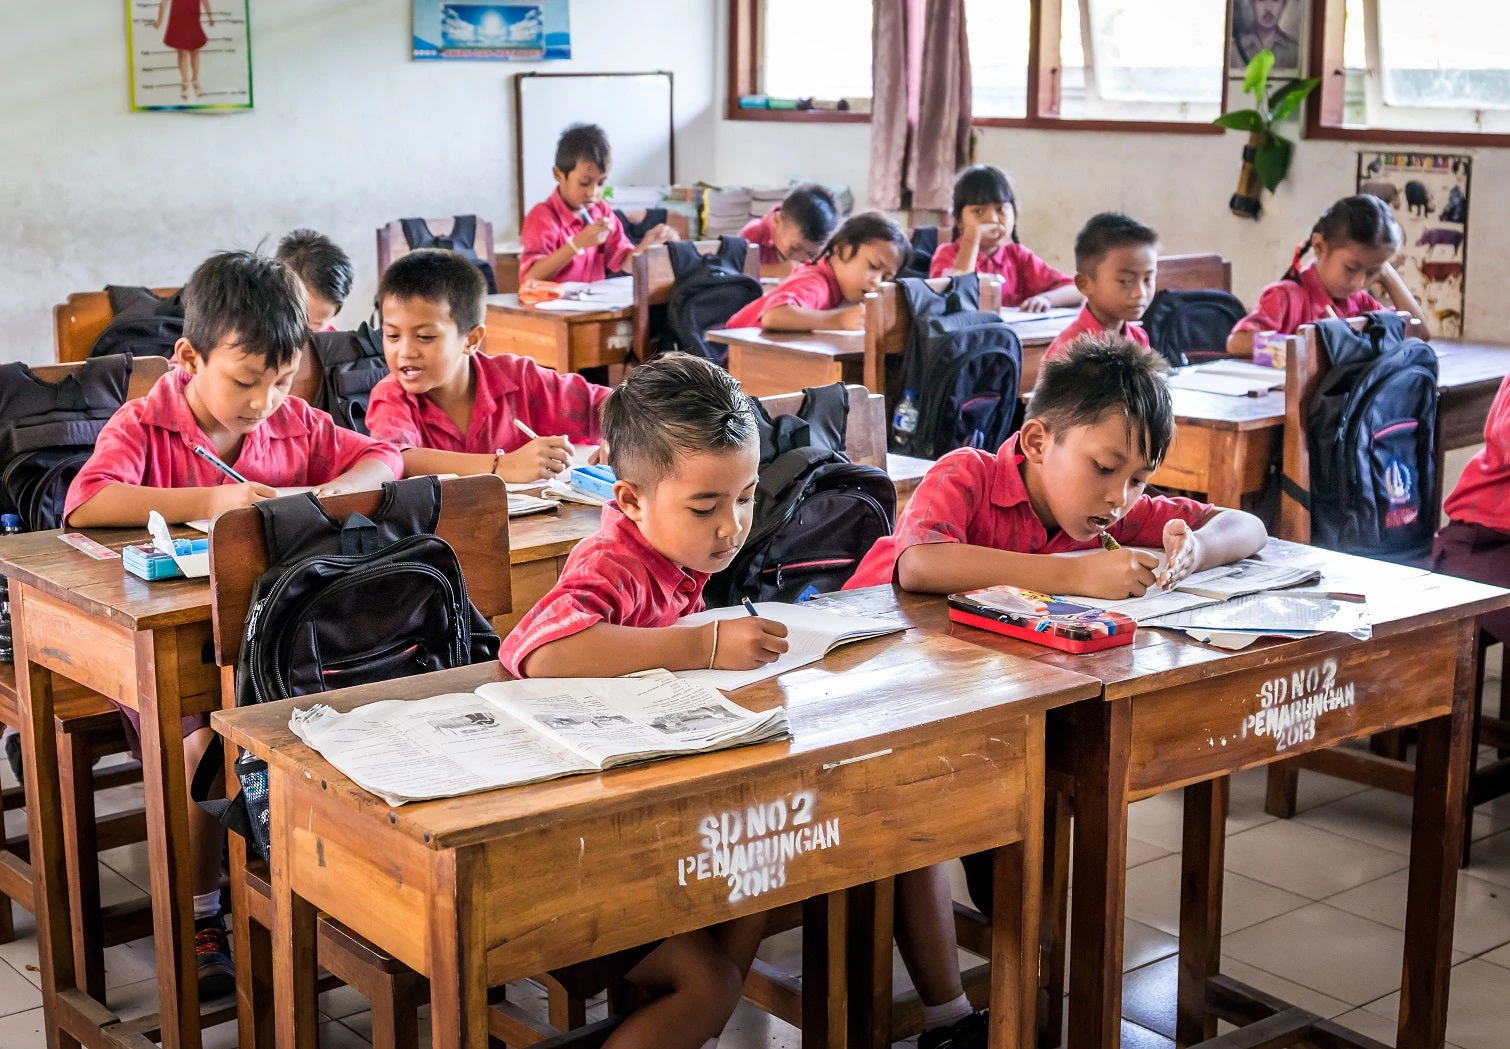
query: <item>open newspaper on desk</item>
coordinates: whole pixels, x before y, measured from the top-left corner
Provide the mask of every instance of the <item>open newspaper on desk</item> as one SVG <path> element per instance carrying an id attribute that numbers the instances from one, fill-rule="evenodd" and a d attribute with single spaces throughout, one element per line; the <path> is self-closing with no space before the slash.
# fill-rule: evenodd
<path id="1" fill-rule="evenodd" d="M 394 806 L 411 801 L 455 796 L 605 769 L 638 761 L 711 751 L 785 737 L 789 731 L 784 707 L 756 713 L 733 703 L 712 689 L 661 670 L 617 679 L 530 679 L 484 684 L 471 693 L 446 694 L 427 699 L 380 701 L 342 714 L 321 703 L 294 713 L 289 729 L 351 780 Z"/>

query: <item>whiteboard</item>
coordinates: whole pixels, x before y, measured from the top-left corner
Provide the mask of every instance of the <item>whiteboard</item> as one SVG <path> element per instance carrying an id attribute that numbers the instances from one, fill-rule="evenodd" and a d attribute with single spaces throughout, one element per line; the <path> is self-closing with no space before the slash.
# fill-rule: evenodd
<path id="1" fill-rule="evenodd" d="M 630 74 L 519 74 L 514 77 L 518 147 L 518 216 L 521 226 L 526 210 L 547 197 L 556 188 L 552 173 L 557 140 L 565 127 L 578 122 L 599 124 L 607 135 L 613 156 L 608 185 L 669 185 L 674 181 L 672 91 L 672 73 L 666 72 Z"/>

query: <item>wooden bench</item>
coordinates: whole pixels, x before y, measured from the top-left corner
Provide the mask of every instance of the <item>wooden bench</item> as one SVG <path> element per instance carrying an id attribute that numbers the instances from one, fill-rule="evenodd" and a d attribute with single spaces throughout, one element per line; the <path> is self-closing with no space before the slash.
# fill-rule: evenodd
<path id="1" fill-rule="evenodd" d="M 107 291 L 72 292 L 64 302 L 53 307 L 55 356 L 59 363 L 77 362 L 86 359 L 94 343 L 114 317 Z M 181 290 L 176 287 L 162 287 L 151 289 L 159 297 L 169 297 Z"/>

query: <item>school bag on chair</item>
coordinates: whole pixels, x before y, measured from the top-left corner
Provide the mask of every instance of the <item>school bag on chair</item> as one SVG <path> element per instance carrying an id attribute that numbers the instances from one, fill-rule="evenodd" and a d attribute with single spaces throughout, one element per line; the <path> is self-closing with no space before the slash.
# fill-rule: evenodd
<path id="1" fill-rule="evenodd" d="M 898 274 L 898 278 L 908 278 L 927 279 L 930 274 L 933 255 L 937 252 L 939 245 L 939 226 L 922 226 L 913 229 L 910 236 L 911 252 L 907 263 Z"/>
<path id="2" fill-rule="evenodd" d="M 1241 301 L 1228 292 L 1218 289 L 1183 290 L 1165 289 L 1155 294 L 1142 319 L 1142 325 L 1149 337 L 1152 347 L 1176 367 L 1227 357 L 1226 342 L 1233 328 L 1247 313 Z"/>
<path id="3" fill-rule="evenodd" d="M 435 234 L 423 218 L 405 218 L 399 220 L 409 249 L 433 248 L 452 251 L 474 262 L 481 270 L 485 278 L 488 294 L 497 294 L 496 278 L 491 260 L 483 260 L 477 255 L 475 247 L 477 220 L 475 215 L 455 215 L 450 233 L 442 235 Z"/>
<path id="4" fill-rule="evenodd" d="M 751 399 L 756 408 L 761 440 L 761 462 L 750 535 L 729 566 L 709 579 L 703 593 L 710 608 L 736 604 L 742 599 L 791 602 L 842 588 L 876 540 L 891 533 L 895 521 L 896 493 L 889 475 L 876 467 L 851 462 L 843 452 L 848 420 L 848 394 L 842 383 L 806 389 L 798 413 L 771 419 L 759 402 Z"/>
<path id="5" fill-rule="evenodd" d="M 666 222 L 668 217 L 667 208 L 647 208 L 639 222 L 631 222 L 624 211 L 614 207 L 613 212 L 618 219 L 626 236 L 633 243 L 637 245 L 651 229 Z"/>
<path id="6" fill-rule="evenodd" d="M 434 533 L 440 516 L 441 490 L 438 478 L 426 476 L 385 483 L 380 508 L 369 517 L 354 512 L 343 522 L 331 519 L 311 493 L 255 503 L 262 517 L 270 567 L 254 584 L 236 669 L 236 702 L 239 707 L 488 661 L 497 657 L 500 638 L 471 603 L 454 549 Z M 230 802 L 205 802 L 220 757 L 209 752 L 196 771 L 193 796 L 227 826 L 244 834 L 265 859 L 268 851 L 265 763 L 245 753 L 235 763 L 243 794 Z"/>
<path id="7" fill-rule="evenodd" d="M 699 253 L 692 242 L 676 241 L 666 244 L 675 282 L 666 309 L 661 351 L 680 350 L 723 365 L 727 359 L 727 348 L 707 343 L 706 332 L 723 325 L 742 307 L 759 298 L 763 292 L 759 281 L 744 272 L 748 245 L 742 238 L 722 236 L 717 251 L 707 254 Z"/>
<path id="8" fill-rule="evenodd" d="M 973 273 L 955 276 L 944 292 L 935 292 L 925 281 L 906 278 L 896 283 L 908 309 L 912 325 L 899 368 L 888 379 L 888 402 L 895 405 L 888 442 L 892 452 L 933 460 L 959 447 L 998 448 L 1010 434 L 1017 413 L 1022 351 L 1017 336 L 998 314 L 979 309 L 979 277 Z"/>
<path id="9" fill-rule="evenodd" d="M 1439 392 L 1437 357 L 1429 344 L 1405 334 L 1405 320 L 1391 311 L 1367 313 L 1364 330 L 1356 332 L 1343 320 L 1324 320 L 1317 324 L 1318 341 L 1330 364 L 1312 399 L 1305 425 L 1310 459 L 1310 493 L 1302 492 L 1289 477 L 1281 478 L 1286 492 L 1310 510 L 1312 543 L 1329 549 L 1403 563 L 1419 562 L 1430 552 L 1436 521 L 1429 499 L 1436 490 L 1436 421 Z"/>
<path id="10" fill-rule="evenodd" d="M 113 315 L 111 321 L 96 339 L 89 352 L 89 358 L 117 355 L 172 357 L 176 343 L 183 333 L 184 312 L 180 293 L 162 299 L 146 287 L 110 285 L 105 288 Z"/>
<path id="11" fill-rule="evenodd" d="M 310 337 L 321 377 L 320 387 L 314 402 L 315 406 L 330 414 L 339 425 L 365 435 L 369 433 L 365 420 L 371 391 L 379 381 L 389 373 L 383 350 L 380 334 L 365 321 L 354 331 L 316 332 Z"/>

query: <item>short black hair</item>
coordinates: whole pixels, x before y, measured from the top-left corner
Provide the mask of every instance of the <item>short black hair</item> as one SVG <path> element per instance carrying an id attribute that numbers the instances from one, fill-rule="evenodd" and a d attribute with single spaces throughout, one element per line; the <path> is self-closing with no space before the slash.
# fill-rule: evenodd
<path id="1" fill-rule="evenodd" d="M 977 205 L 1005 204 L 1017 207 L 1017 197 L 1008 174 L 990 165 L 978 164 L 964 169 L 957 177 L 953 190 L 952 213 L 957 224 L 965 208 Z M 1019 243 L 1015 223 L 1012 233 L 1013 243 Z"/>
<path id="2" fill-rule="evenodd" d="M 575 123 L 566 128 L 559 137 L 553 166 L 564 174 L 568 174 L 575 168 L 579 161 L 586 160 L 605 172 L 609 170 L 611 163 L 611 151 L 607 137 L 602 128 L 595 124 Z"/>
<path id="3" fill-rule="evenodd" d="M 607 399 L 602 410 L 602 433 L 609 450 L 610 464 L 619 478 L 641 485 L 653 485 L 673 469 L 677 456 L 737 449 L 759 435 L 754 406 L 731 375 L 708 360 L 675 351 L 635 368 Z"/>
<path id="4" fill-rule="evenodd" d="M 1086 333 L 1072 340 L 1064 352 L 1044 361 L 1024 417 L 1041 419 L 1048 430 L 1058 432 L 1075 426 L 1096 425 L 1108 411 L 1116 411 L 1126 416 L 1129 433 L 1135 435 L 1139 452 L 1154 466 L 1162 462 L 1172 440 L 1175 427 L 1171 396 L 1165 373 L 1164 359 L 1147 351 L 1124 336 L 1113 332 Z"/>
<path id="5" fill-rule="evenodd" d="M 905 267 L 911 255 L 911 244 L 903 230 L 879 212 L 872 211 L 851 216 L 831 236 L 822 253 L 825 258 L 839 253 L 841 249 L 849 249 L 848 254 L 839 256 L 846 259 L 865 244 L 875 241 L 883 241 L 891 245 L 897 253 L 899 261 L 898 270 Z"/>
<path id="6" fill-rule="evenodd" d="M 476 263 L 449 250 L 427 248 L 412 251 L 393 261 L 381 278 L 377 296 L 379 315 L 385 299 L 392 297 L 402 300 L 421 299 L 434 303 L 446 303 L 459 331 L 464 334 L 483 324 L 487 291 L 485 279 Z"/>
<path id="7" fill-rule="evenodd" d="M 353 264 L 345 252 L 326 236 L 312 229 L 296 229 L 287 234 L 279 243 L 275 257 L 294 271 L 309 289 L 338 308 L 343 305 L 350 291 L 354 278 Z"/>
<path id="8" fill-rule="evenodd" d="M 1131 246 L 1158 245 L 1158 235 L 1153 229 L 1120 212 L 1104 212 L 1093 216 L 1080 230 L 1075 241 L 1075 259 L 1077 272 L 1090 276 L 1108 252 L 1117 248 Z"/>
<path id="9" fill-rule="evenodd" d="M 184 325 L 183 336 L 203 359 L 228 338 L 245 354 L 262 354 L 268 368 L 279 368 L 291 362 L 308 341 L 305 289 L 296 274 L 279 260 L 248 251 L 232 251 L 212 255 L 197 268 L 183 288 Z"/>
<path id="10" fill-rule="evenodd" d="M 793 188 L 780 205 L 781 214 L 784 219 L 796 223 L 805 241 L 820 245 L 826 242 L 838 224 L 839 216 L 838 204 L 830 191 L 815 183 L 802 183 Z"/>

